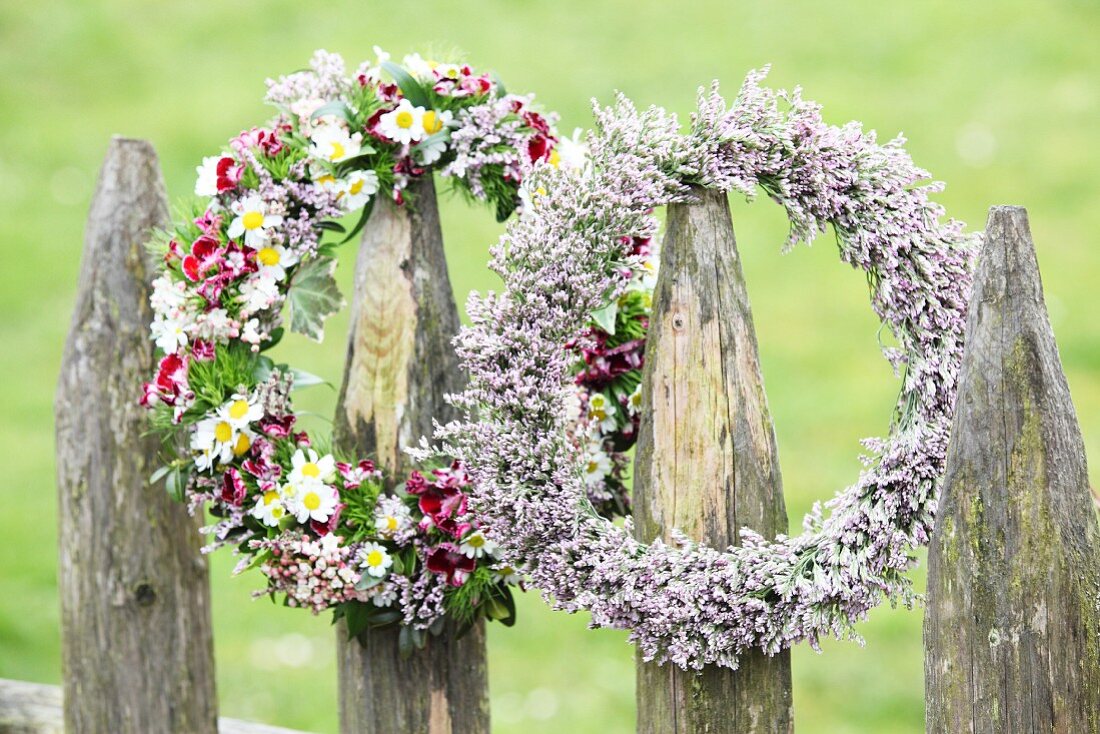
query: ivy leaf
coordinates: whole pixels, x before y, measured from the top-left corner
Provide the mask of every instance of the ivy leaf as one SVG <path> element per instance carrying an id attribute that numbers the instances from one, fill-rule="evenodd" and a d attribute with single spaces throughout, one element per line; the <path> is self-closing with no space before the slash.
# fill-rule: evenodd
<path id="1" fill-rule="evenodd" d="M 377 577 L 367 573 L 363 573 L 355 585 L 355 590 L 364 591 L 369 589 L 383 581 L 383 577 Z"/>
<path id="2" fill-rule="evenodd" d="M 290 329 L 319 342 L 323 338 L 323 319 L 339 310 L 345 304 L 333 276 L 337 262 L 333 257 L 316 257 L 300 265 L 292 277 L 287 297 L 290 307 Z"/>
<path id="3" fill-rule="evenodd" d="M 176 501 L 183 503 L 190 472 L 190 465 L 175 466 L 168 472 L 165 484 L 166 489 L 169 495 Z"/>
<path id="4" fill-rule="evenodd" d="M 394 79 L 403 95 L 415 106 L 432 109 L 428 96 L 422 85 L 404 69 L 395 63 L 387 61 L 381 65 Z"/>
<path id="5" fill-rule="evenodd" d="M 351 601 L 342 605 L 344 609 L 344 618 L 346 622 L 349 640 L 357 637 L 366 630 L 370 622 L 370 607 L 366 604 L 356 601 Z"/>
<path id="6" fill-rule="evenodd" d="M 612 302 L 596 311 L 592 312 L 592 319 L 600 329 L 612 336 L 615 334 L 616 321 L 618 310 L 618 300 L 612 300 Z"/>

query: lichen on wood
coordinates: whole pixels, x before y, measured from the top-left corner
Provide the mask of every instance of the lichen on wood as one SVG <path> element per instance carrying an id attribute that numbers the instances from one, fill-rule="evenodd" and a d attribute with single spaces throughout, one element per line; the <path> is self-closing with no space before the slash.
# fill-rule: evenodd
<path id="1" fill-rule="evenodd" d="M 1100 529 L 1092 506 L 1083 441 L 1045 307 L 1039 270 L 1024 208 L 995 206 L 990 213 L 971 301 L 966 350 L 940 508 L 929 556 L 928 602 L 925 617 L 926 729 L 931 733 L 1044 732 L 1094 734 L 1100 731 Z"/>

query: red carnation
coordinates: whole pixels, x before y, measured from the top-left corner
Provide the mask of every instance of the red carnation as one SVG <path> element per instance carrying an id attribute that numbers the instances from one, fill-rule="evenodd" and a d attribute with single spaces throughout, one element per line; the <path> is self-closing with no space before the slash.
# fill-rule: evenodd
<path id="1" fill-rule="evenodd" d="M 447 583 L 453 586 L 461 586 L 476 567 L 476 560 L 467 556 L 459 551 L 457 546 L 451 543 L 443 543 L 429 553 L 426 564 L 429 571 L 445 575 Z"/>

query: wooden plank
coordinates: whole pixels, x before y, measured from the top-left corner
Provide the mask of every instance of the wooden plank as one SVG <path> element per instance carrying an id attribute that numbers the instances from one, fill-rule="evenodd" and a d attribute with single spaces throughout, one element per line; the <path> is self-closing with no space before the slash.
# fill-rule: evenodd
<path id="1" fill-rule="evenodd" d="M 0 734 L 64 734 L 63 696 L 62 687 L 37 683 L 0 679 Z M 222 717 L 218 721 L 218 734 L 306 734 L 293 730 Z"/>
<path id="2" fill-rule="evenodd" d="M 152 228 L 167 223 L 167 202 L 156 154 L 148 142 L 114 137 L 99 176 L 87 223 L 82 267 L 73 318 L 64 354 L 55 403 L 60 525 L 60 587 L 67 732 L 214 732 L 216 708 L 207 563 L 200 553 L 196 525 L 184 508 L 146 480 L 156 468 L 157 438 L 149 434 L 147 415 L 138 404 L 142 381 L 153 375 L 154 349 L 148 330 L 153 316 L 148 300 L 153 265 L 143 249 Z"/>
<path id="3" fill-rule="evenodd" d="M 1100 531 L 1091 501 L 1083 442 L 1044 302 L 1040 276 L 1025 209 L 1017 207 L 993 207 L 990 213 L 970 308 L 967 343 L 939 516 L 929 556 L 928 602 L 925 617 L 926 729 L 930 733 L 1100 732 Z"/>
<path id="4" fill-rule="evenodd" d="M 363 237 L 356 266 L 352 319 L 345 372 L 335 419 L 335 443 L 348 452 L 375 459 L 388 474 L 403 478 L 412 467 L 402 449 L 433 433 L 433 418 L 442 422 L 458 417 L 443 396 L 460 390 L 464 382 L 450 342 L 460 324 L 448 275 L 434 185 L 429 176 L 410 185 L 411 207 L 398 208 L 386 200 L 377 202 Z M 342 621 L 337 630 L 342 732 L 488 734 L 489 726 L 484 627 L 480 623 L 461 639 L 453 639 L 450 628 L 404 661 L 398 654 L 397 630 L 372 631 L 365 645 L 348 639 Z"/>
<path id="5" fill-rule="evenodd" d="M 646 542 L 677 528 L 696 539 L 720 548 L 739 543 L 738 529 L 746 525 L 769 537 L 788 531 L 773 427 L 760 372 L 755 333 L 726 195 L 695 188 L 699 203 L 670 206 L 648 342 L 643 380 L 643 409 L 634 474 L 634 515 L 638 537 Z M 792 731 L 790 657 L 786 650 L 773 658 L 757 652 L 744 657 L 737 672 L 715 667 L 697 673 L 637 662 L 637 731 L 643 734 L 748 734 Z"/>

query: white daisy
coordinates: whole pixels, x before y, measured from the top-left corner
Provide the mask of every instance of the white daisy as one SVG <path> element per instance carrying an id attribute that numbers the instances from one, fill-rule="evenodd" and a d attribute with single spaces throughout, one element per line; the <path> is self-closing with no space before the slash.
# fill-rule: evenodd
<path id="1" fill-rule="evenodd" d="M 493 573 L 492 580 L 498 583 L 502 582 L 511 585 L 518 585 L 522 580 L 521 574 L 513 567 L 506 564 L 500 564 L 492 567 Z"/>
<path id="2" fill-rule="evenodd" d="M 379 120 L 379 130 L 386 137 L 402 144 L 407 144 L 421 140 L 425 134 L 423 123 L 423 119 L 425 111 L 423 107 L 415 107 L 406 99 L 402 99 L 400 103 L 394 110 L 381 116 Z"/>
<path id="3" fill-rule="evenodd" d="M 203 158 L 202 164 L 196 168 L 197 178 L 194 191 L 196 196 L 203 197 L 214 197 L 219 193 L 217 187 L 217 165 L 222 156 L 209 156 Z"/>
<path id="4" fill-rule="evenodd" d="M 588 418 L 591 424 L 598 427 L 604 432 L 611 432 L 617 428 L 617 423 L 615 419 L 616 408 L 606 396 L 602 393 L 592 393 L 588 399 Z"/>
<path id="5" fill-rule="evenodd" d="M 591 445 L 586 453 L 584 467 L 584 477 L 587 484 L 593 485 L 598 484 L 604 480 L 611 470 L 611 460 L 598 444 Z"/>
<path id="6" fill-rule="evenodd" d="M 438 66 L 437 62 L 424 59 L 417 53 L 404 56 L 402 65 L 411 75 L 421 80 L 434 81 L 435 77 L 433 70 Z"/>
<path id="7" fill-rule="evenodd" d="M 627 408 L 629 415 L 633 416 L 638 414 L 640 412 L 642 405 L 642 387 L 640 383 L 639 384 L 627 399 Z"/>
<path id="8" fill-rule="evenodd" d="M 292 470 L 288 476 L 288 481 L 292 484 L 298 484 L 304 481 L 312 480 L 323 481 L 329 478 L 335 470 L 335 461 L 331 453 L 321 458 L 316 451 L 310 448 L 307 455 L 299 448 L 292 457 Z"/>
<path id="9" fill-rule="evenodd" d="M 398 595 L 396 586 L 390 582 L 384 582 L 373 587 L 372 591 L 371 600 L 376 607 L 385 607 L 393 605 L 397 600 Z"/>
<path id="10" fill-rule="evenodd" d="M 250 515 L 267 526 L 276 527 L 286 514 L 286 509 L 277 490 L 271 489 L 257 497 L 256 504 L 250 511 Z"/>
<path id="11" fill-rule="evenodd" d="M 276 281 L 283 281 L 286 276 L 286 269 L 298 263 L 298 255 L 281 245 L 273 245 L 267 244 L 256 251 L 256 261 L 259 268 L 260 277 L 269 277 Z"/>
<path id="12" fill-rule="evenodd" d="M 264 408 L 256 399 L 240 393 L 232 395 L 230 400 L 218 408 L 217 415 L 220 419 L 228 422 L 233 429 L 238 430 L 244 429 L 250 424 L 262 418 L 264 414 Z"/>
<path id="13" fill-rule="evenodd" d="M 326 522 L 335 510 L 339 500 L 337 489 L 318 480 L 313 479 L 292 483 L 293 490 L 289 492 L 283 492 L 288 511 L 295 516 L 299 523 L 305 523 L 311 520 Z"/>
<path id="14" fill-rule="evenodd" d="M 327 124 L 318 127 L 313 131 L 310 137 L 313 144 L 310 149 L 310 155 L 333 163 L 337 163 L 356 157 L 361 149 L 362 133 L 351 134 L 343 127 L 337 124 Z"/>
<path id="15" fill-rule="evenodd" d="M 463 540 L 459 547 L 459 551 L 469 558 L 480 558 L 487 555 L 493 555 L 497 549 L 497 544 L 487 538 L 479 531 L 474 531 Z"/>
<path id="16" fill-rule="evenodd" d="M 259 248 L 265 245 L 271 234 L 269 230 L 281 226 L 283 221 L 283 216 L 269 214 L 267 205 L 260 196 L 253 194 L 232 203 L 231 209 L 235 216 L 227 231 L 228 236 L 235 239 L 244 235 L 244 241 L 247 246 L 254 248 Z"/>
<path id="17" fill-rule="evenodd" d="M 150 330 L 157 347 L 167 354 L 175 353 L 179 347 L 185 347 L 188 343 L 188 338 L 182 323 L 174 319 L 158 318 L 152 322 Z"/>
<path id="18" fill-rule="evenodd" d="M 375 511 L 375 523 L 376 531 L 384 537 L 390 538 L 408 527 L 411 522 L 409 510 L 399 501 L 384 503 L 380 501 Z"/>
<path id="19" fill-rule="evenodd" d="M 238 430 L 230 422 L 219 415 L 203 419 L 197 423 L 191 437 L 190 448 L 196 453 L 195 462 L 197 468 L 204 471 L 212 469 L 217 465 L 229 463 L 236 456 L 241 456 L 249 450 L 254 434 L 246 429 Z"/>
<path id="20" fill-rule="evenodd" d="M 359 556 L 361 568 L 368 574 L 379 578 L 385 576 L 388 570 L 393 565 L 393 560 L 383 545 L 376 543 L 368 543 L 363 545 L 359 552 Z"/>
<path id="21" fill-rule="evenodd" d="M 362 171 L 357 170 L 350 173 L 344 181 L 341 190 L 341 196 L 340 201 L 348 212 L 362 208 L 378 190 L 379 184 L 377 173 L 372 170 Z"/>
<path id="22" fill-rule="evenodd" d="M 580 128 L 575 128 L 572 137 L 562 137 L 550 154 L 549 163 L 554 166 L 562 168 L 568 171 L 580 171 L 584 169 L 587 163 L 588 153 L 587 145 L 584 141 L 582 132 Z"/>

